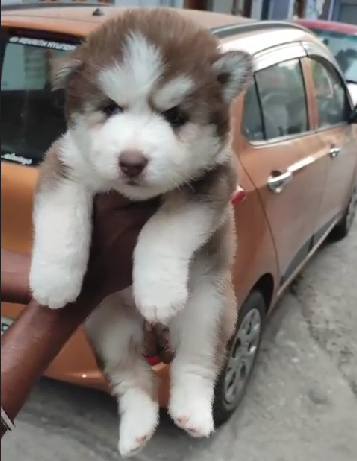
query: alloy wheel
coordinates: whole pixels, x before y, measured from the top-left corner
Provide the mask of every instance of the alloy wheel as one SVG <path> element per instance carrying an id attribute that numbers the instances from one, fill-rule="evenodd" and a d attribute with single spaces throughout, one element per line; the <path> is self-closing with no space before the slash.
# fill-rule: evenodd
<path id="1" fill-rule="evenodd" d="M 224 404 L 227 410 L 235 407 L 245 389 L 246 384 L 255 361 L 262 332 L 262 319 L 260 311 L 254 307 L 243 318 L 235 336 L 228 354 L 224 383 Z"/>

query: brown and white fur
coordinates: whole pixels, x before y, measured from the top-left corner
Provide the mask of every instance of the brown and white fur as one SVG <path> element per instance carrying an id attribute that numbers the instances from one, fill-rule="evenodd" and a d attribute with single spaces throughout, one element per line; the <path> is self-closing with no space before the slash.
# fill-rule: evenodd
<path id="1" fill-rule="evenodd" d="M 55 76 L 55 87 L 65 89 L 68 130 L 54 149 L 50 150 L 43 165 L 35 200 L 33 258 L 29 282 L 36 300 L 52 308 L 60 308 L 78 296 L 87 266 L 91 232 L 92 195 L 101 191 L 115 190 L 134 200 L 145 200 L 162 195 L 162 205 L 141 231 L 134 254 L 133 287 L 108 297 L 88 319 L 86 326 L 89 337 L 103 365 L 119 404 L 121 416 L 119 450 L 123 456 L 133 455 L 151 437 L 158 423 L 158 406 L 154 376 L 141 356 L 143 321 L 168 324 L 170 328 L 170 339 L 175 355 L 171 368 L 171 392 L 169 411 L 176 424 L 194 436 L 208 436 L 214 428 L 212 408 L 215 381 L 224 357 L 224 350 L 235 324 L 234 294 L 229 277 L 234 255 L 234 226 L 230 198 L 237 185 L 236 168 L 231 154 L 229 116 L 230 104 L 244 88 L 251 74 L 252 61 L 249 55 L 240 51 L 221 52 L 218 42 L 210 33 L 171 9 L 130 9 L 103 24 L 88 37 Z M 140 174 L 127 176 L 126 162 L 136 158 L 141 162 L 146 161 Z"/>

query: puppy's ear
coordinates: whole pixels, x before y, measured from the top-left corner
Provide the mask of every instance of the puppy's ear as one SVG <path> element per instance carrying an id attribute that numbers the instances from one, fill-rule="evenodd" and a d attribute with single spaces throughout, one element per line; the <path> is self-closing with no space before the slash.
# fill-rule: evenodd
<path id="1" fill-rule="evenodd" d="M 82 62 L 80 58 L 77 54 L 73 53 L 69 57 L 53 60 L 51 63 L 51 73 L 52 89 L 55 90 L 63 89 L 67 86 L 68 82 L 73 75 L 82 67 Z"/>
<path id="2" fill-rule="evenodd" d="M 217 78 L 222 87 L 223 96 L 226 103 L 230 103 L 244 90 L 251 80 L 253 72 L 253 60 L 251 55 L 242 51 L 228 51 L 220 54 L 213 64 L 213 68 L 217 76 Z"/>

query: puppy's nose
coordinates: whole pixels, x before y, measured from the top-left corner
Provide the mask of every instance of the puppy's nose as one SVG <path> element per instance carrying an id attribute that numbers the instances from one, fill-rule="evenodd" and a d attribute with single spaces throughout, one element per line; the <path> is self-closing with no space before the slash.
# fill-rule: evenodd
<path id="1" fill-rule="evenodd" d="M 134 178 L 140 175 L 148 163 L 148 159 L 144 156 L 142 152 L 138 150 L 129 150 L 123 151 L 120 155 L 119 160 L 119 164 L 120 168 L 124 174 L 130 178 Z"/>

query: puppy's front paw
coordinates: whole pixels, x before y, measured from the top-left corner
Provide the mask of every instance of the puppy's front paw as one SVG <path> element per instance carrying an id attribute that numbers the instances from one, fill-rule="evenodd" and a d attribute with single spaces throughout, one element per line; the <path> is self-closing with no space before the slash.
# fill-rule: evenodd
<path id="1" fill-rule="evenodd" d="M 191 437 L 208 437 L 214 430 L 214 423 L 212 411 L 212 400 L 209 395 L 203 388 L 201 392 L 189 388 L 176 386 L 172 389 L 169 407 L 169 413 L 176 425 L 187 432 Z"/>
<path id="2" fill-rule="evenodd" d="M 139 264 L 134 271 L 134 292 L 135 302 L 139 311 L 147 321 L 154 324 L 158 323 L 167 324 L 172 317 L 186 305 L 188 294 L 187 282 L 188 276 L 188 272 L 186 265 L 174 264 L 169 265 L 165 264 L 160 265 L 158 261 L 149 272 L 141 269 Z"/>
<path id="3" fill-rule="evenodd" d="M 56 309 L 64 307 L 67 303 L 74 302 L 80 293 L 84 274 L 80 270 L 56 264 L 36 264 L 35 262 L 31 268 L 29 282 L 33 297 L 40 305 L 47 306 L 52 309 Z"/>

